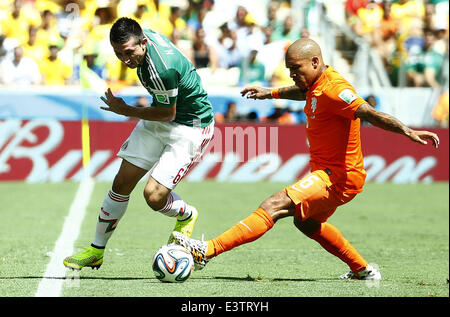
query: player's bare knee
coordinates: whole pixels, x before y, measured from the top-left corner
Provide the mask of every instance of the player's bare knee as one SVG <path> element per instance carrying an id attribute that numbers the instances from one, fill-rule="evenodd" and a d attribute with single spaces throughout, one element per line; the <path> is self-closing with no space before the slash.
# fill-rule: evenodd
<path id="1" fill-rule="evenodd" d="M 149 207 L 156 211 L 160 210 L 165 207 L 167 200 L 167 196 L 160 192 L 151 189 L 146 187 L 144 190 L 144 197 Z"/>
<path id="2" fill-rule="evenodd" d="M 295 211 L 295 207 L 293 206 L 292 202 L 288 196 L 284 192 L 280 192 L 273 195 L 264 201 L 260 206 L 260 208 L 264 209 L 271 217 L 274 222 L 275 222 L 279 219 L 289 216 L 293 215 Z"/>
<path id="3" fill-rule="evenodd" d="M 128 181 L 126 177 L 125 177 L 120 173 L 116 175 L 113 182 L 112 187 L 113 192 L 118 193 L 116 194 L 121 194 L 125 195 L 130 194 L 131 190 L 130 189 L 131 186 Z"/>

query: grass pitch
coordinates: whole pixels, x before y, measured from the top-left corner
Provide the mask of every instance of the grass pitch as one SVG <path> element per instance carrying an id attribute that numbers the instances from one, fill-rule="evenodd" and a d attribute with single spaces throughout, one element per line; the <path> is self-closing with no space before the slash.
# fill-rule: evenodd
<path id="1" fill-rule="evenodd" d="M 293 226 L 291 218 L 282 219 L 259 240 L 239 247 L 212 260 L 203 271 L 194 271 L 190 279 L 181 284 L 160 283 L 153 275 L 151 264 L 154 252 L 166 242 L 175 221 L 150 210 L 143 199 L 143 182 L 132 194 L 127 212 L 119 224 L 106 249 L 104 263 L 100 270 L 83 269 L 75 281 L 67 279 L 59 296 L 67 297 L 330 297 L 449 297 L 449 183 L 395 185 L 367 183 L 364 191 L 348 204 L 340 207 L 328 221 L 336 226 L 367 260 L 380 268 L 384 279 L 378 283 L 372 284 L 361 281 L 341 281 L 338 276 L 348 271 L 348 267 L 335 257 L 329 254 L 314 241 L 307 238 Z M 50 256 L 78 187 L 78 183 L 38 184 L 7 182 L 0 185 L 0 297 L 30 297 L 34 295 L 46 269 Z M 202 232 L 207 240 L 216 236 L 253 212 L 262 201 L 288 184 L 272 183 L 221 183 L 208 181 L 199 183 L 181 182 L 175 191 L 188 202 L 196 206 L 200 214 L 193 237 L 200 239 Z M 88 246 L 93 238 L 99 208 L 110 187 L 111 183 L 96 183 L 79 235 L 74 246 L 77 252 Z"/>

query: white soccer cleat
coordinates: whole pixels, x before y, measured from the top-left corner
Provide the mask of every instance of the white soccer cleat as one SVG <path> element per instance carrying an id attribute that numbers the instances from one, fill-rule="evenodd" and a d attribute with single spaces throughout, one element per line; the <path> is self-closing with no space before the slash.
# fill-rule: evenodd
<path id="1" fill-rule="evenodd" d="M 199 270 L 203 269 L 209 261 L 206 257 L 206 254 L 208 246 L 207 242 L 202 240 L 198 240 L 187 237 L 179 232 L 173 230 L 172 234 L 175 243 L 182 246 L 188 250 L 192 254 L 194 261 L 194 269 Z"/>
<path id="2" fill-rule="evenodd" d="M 381 274 L 378 269 L 377 269 L 370 265 L 368 265 L 365 269 L 360 271 L 356 273 L 352 271 L 349 272 L 340 276 L 340 279 L 350 279 L 369 280 L 380 280 L 382 279 Z"/>

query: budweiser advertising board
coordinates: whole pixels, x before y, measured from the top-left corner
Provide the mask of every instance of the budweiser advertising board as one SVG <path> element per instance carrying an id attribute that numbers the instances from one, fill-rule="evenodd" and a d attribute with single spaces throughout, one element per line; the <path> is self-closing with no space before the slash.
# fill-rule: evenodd
<path id="1" fill-rule="evenodd" d="M 184 178 L 191 181 L 201 181 L 205 179 L 214 179 L 218 181 L 241 182 L 273 181 L 289 183 L 301 177 L 309 171 L 309 157 L 304 125 L 287 126 L 244 124 L 223 124 L 216 125 L 214 138 L 201 160 L 192 167 Z M 58 182 L 67 180 L 78 181 L 82 176 L 81 121 L 63 121 L 39 119 L 31 120 L 8 119 L 0 121 L 0 181 L 23 180 L 29 182 Z M 410 141 L 406 137 L 369 126 L 363 126 L 361 132 L 365 167 L 367 171 L 367 181 L 380 182 L 409 183 L 443 181 L 449 181 L 449 162 L 448 129 L 426 129 L 437 133 L 441 141 L 438 150 L 430 145 L 424 146 Z M 136 121 L 115 122 L 101 121 L 90 121 L 90 160 L 88 171 L 97 181 L 112 181 L 119 167 L 120 159 L 115 155 L 136 124 Z"/>

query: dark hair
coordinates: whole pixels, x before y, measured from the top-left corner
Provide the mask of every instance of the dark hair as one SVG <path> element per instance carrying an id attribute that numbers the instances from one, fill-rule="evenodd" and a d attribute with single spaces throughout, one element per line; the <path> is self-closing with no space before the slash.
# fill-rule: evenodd
<path id="1" fill-rule="evenodd" d="M 138 22 L 130 18 L 125 17 L 121 17 L 114 23 L 110 31 L 110 41 L 112 42 L 121 44 L 126 42 L 132 37 L 136 38 L 137 42 L 142 40 L 144 37 L 143 31 Z"/>

